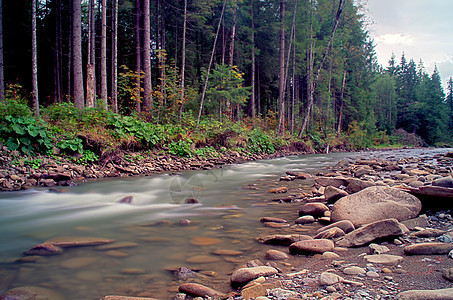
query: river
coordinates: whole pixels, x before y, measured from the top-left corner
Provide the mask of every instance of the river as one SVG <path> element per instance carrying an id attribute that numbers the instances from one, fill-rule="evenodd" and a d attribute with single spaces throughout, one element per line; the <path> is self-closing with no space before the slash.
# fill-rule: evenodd
<path id="1" fill-rule="evenodd" d="M 211 170 L 183 172 L 176 174 L 161 174 L 153 176 L 89 182 L 60 190 L 38 189 L 16 192 L 5 192 L 0 195 L 0 294 L 15 286 L 42 286 L 59 292 L 67 299 L 96 299 L 109 294 L 152 296 L 161 299 L 171 298 L 176 293 L 178 284 L 174 280 L 173 270 L 183 266 L 201 271 L 206 277 L 205 282 L 226 292 L 229 275 L 236 267 L 251 259 L 260 258 L 267 248 L 254 240 L 261 235 L 279 231 L 263 227 L 259 219 L 264 216 L 297 218 L 297 203 L 279 204 L 271 200 L 277 196 L 267 192 L 270 188 L 283 184 L 277 180 L 288 170 L 315 174 L 340 161 L 374 157 L 411 157 L 444 153 L 451 149 L 418 149 L 365 153 L 335 153 L 327 155 L 294 156 L 244 163 Z M 126 243 L 116 249 L 97 247 L 66 248 L 61 255 L 33 258 L 28 262 L 18 261 L 24 251 L 49 239 L 63 236 L 90 237 L 103 237 Z M 301 191 L 310 190 L 312 182 L 298 180 L 287 184 Z M 219 249 L 237 251 L 236 255 L 228 256 L 211 254 Z M 312 234 L 318 227 L 312 226 L 298 231 L 304 234 Z M 199 200 L 200 204 L 180 204 L 189 197 Z M 126 196 L 133 196 L 132 204 L 118 203 Z M 187 226 L 179 225 L 180 219 L 189 219 L 192 223 Z"/>

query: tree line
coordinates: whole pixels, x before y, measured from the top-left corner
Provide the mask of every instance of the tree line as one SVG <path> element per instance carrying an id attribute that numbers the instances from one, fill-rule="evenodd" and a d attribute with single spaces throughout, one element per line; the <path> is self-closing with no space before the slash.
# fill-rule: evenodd
<path id="1" fill-rule="evenodd" d="M 324 137 L 359 130 L 371 135 L 381 131 L 391 135 L 397 128 L 417 134 L 430 144 L 448 141 L 453 131 L 452 77 L 448 82 L 446 96 L 437 67 L 430 76 L 421 62 L 417 65 L 412 59 L 408 61 L 403 54 L 398 63 L 393 55 L 386 67 L 378 66 L 373 42 L 368 33 L 362 7 L 351 0 L 153 0 L 0 0 L 0 97 L 6 101 L 11 93 L 24 93 L 38 116 L 40 106 L 69 102 L 78 108 L 98 107 L 125 115 L 136 115 L 153 123 L 177 122 L 183 118 L 193 117 L 198 125 L 200 118 L 261 121 L 278 135 L 290 134 L 302 138 L 308 135 Z"/>

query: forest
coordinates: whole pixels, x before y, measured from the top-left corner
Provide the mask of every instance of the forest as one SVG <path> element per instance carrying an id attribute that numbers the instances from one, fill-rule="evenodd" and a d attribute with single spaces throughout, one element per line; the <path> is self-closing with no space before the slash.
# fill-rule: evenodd
<path id="1" fill-rule="evenodd" d="M 336 148 L 346 150 L 393 145 L 414 146 L 450 146 L 453 133 L 453 78 L 448 79 L 446 91 L 436 67 L 431 75 L 425 69 L 422 61 L 417 63 L 411 58 L 391 56 L 387 67 L 377 64 L 374 42 L 368 33 L 364 7 L 352 0 L 92 0 L 0 0 L 0 142 L 11 150 L 19 150 L 25 153 L 47 153 L 56 147 L 66 153 L 78 152 L 88 159 L 117 148 L 139 150 L 160 148 L 181 156 L 213 154 L 227 147 L 246 152 L 272 152 L 279 148 L 302 143 L 317 151 Z"/>

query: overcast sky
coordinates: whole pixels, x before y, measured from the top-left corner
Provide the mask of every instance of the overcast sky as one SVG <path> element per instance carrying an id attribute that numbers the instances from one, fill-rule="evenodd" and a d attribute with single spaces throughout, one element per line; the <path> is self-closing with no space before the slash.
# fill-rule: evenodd
<path id="1" fill-rule="evenodd" d="M 368 0 L 366 4 L 366 13 L 370 20 L 369 31 L 376 44 L 376 50 L 379 63 L 384 67 L 388 67 L 388 61 L 394 51 L 398 64 L 404 51 L 407 60 L 413 58 L 418 65 L 421 58 L 427 71 L 431 75 L 436 63 L 440 72 L 444 87 L 448 78 L 453 77 L 453 0 Z"/>

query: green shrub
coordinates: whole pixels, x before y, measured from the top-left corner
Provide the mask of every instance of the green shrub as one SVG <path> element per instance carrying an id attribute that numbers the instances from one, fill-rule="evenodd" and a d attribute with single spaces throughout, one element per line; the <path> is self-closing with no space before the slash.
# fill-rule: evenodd
<path id="1" fill-rule="evenodd" d="M 259 153 L 266 153 L 270 154 L 275 152 L 275 148 L 269 136 L 261 131 L 260 129 L 253 129 L 250 133 L 248 140 L 247 146 L 248 150 L 252 153 L 258 154 Z"/>

